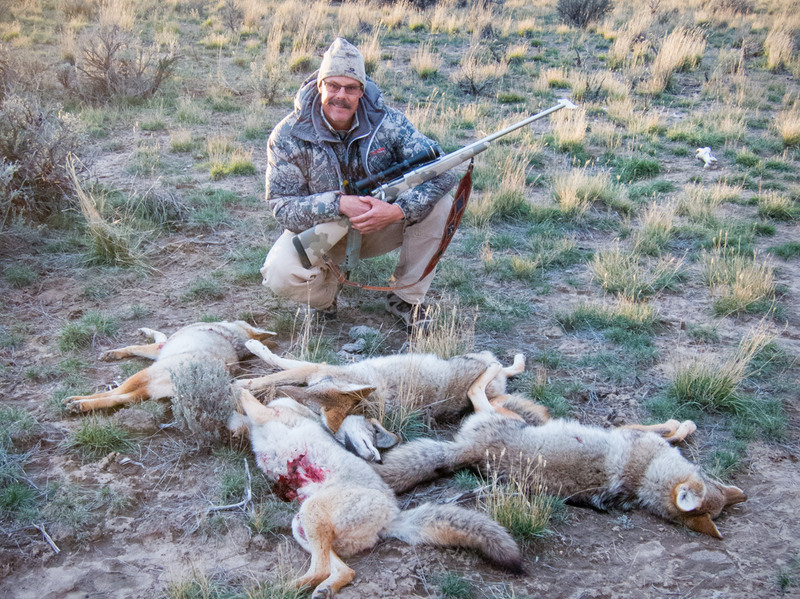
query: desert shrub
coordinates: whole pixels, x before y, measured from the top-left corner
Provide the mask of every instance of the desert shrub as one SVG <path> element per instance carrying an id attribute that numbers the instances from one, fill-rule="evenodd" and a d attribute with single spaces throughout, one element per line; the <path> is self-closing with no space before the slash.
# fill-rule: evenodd
<path id="1" fill-rule="evenodd" d="M 173 414 L 180 427 L 185 431 L 200 445 L 212 445 L 227 437 L 227 422 L 235 407 L 235 401 L 229 375 L 223 366 L 216 364 L 204 364 L 196 362 L 191 362 L 178 368 L 170 374 L 174 390 L 172 401 Z"/>
<path id="2" fill-rule="evenodd" d="M 460 90 L 466 94 L 477 96 L 489 90 L 496 81 L 504 76 L 508 69 L 508 64 L 505 60 L 495 61 L 483 54 L 480 48 L 476 43 L 463 55 L 458 68 L 451 73 L 451 80 L 456 83 Z"/>
<path id="3" fill-rule="evenodd" d="M 0 229 L 12 216 L 21 215 L 34 220 L 40 220 L 63 208 L 65 201 L 74 191 L 65 166 L 66 156 L 77 151 L 82 139 L 73 120 L 53 107 L 44 105 L 36 98 L 10 93 L 0 102 L 0 156 L 4 157 L 0 165 L 0 211 Z"/>
<path id="4" fill-rule="evenodd" d="M 578 27 L 585 28 L 591 23 L 601 19 L 614 8 L 612 0 L 559 0 L 556 7 L 558 14 L 563 21 L 567 23 Z"/>
<path id="5" fill-rule="evenodd" d="M 119 26 L 96 27 L 80 40 L 80 57 L 74 69 L 62 72 L 59 78 L 62 85 L 76 93 L 81 98 L 92 103 L 100 103 L 115 99 L 142 100 L 153 96 L 164 82 L 170 77 L 180 56 L 172 50 L 161 52 L 156 45 L 148 45 L 124 31 Z"/>

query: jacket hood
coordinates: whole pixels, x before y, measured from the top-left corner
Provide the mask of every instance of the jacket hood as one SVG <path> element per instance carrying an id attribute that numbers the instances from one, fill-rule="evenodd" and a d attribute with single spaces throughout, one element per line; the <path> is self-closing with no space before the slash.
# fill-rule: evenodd
<path id="1" fill-rule="evenodd" d="M 292 128 L 292 133 L 298 137 L 314 142 L 319 136 L 314 126 L 315 116 L 320 114 L 320 95 L 317 88 L 317 73 L 316 71 L 303 82 L 294 99 L 294 114 L 296 118 L 296 122 Z M 360 99 L 357 113 L 360 124 L 369 123 L 371 129 L 378 125 L 383 118 L 386 108 L 382 92 L 374 82 L 368 77 L 364 89 L 364 94 Z"/>

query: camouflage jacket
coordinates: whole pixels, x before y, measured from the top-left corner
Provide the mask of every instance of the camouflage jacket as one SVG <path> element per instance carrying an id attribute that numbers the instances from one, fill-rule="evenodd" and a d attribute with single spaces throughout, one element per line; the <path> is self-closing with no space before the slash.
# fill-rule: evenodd
<path id="1" fill-rule="evenodd" d="M 319 224 L 340 218 L 338 198 L 345 180 L 355 181 L 385 169 L 408 158 L 435 143 L 415 129 L 402 113 L 385 105 L 382 93 L 374 82 L 368 80 L 356 114 L 358 125 L 343 141 L 331 131 L 322 119 L 320 98 L 314 73 L 303 85 L 295 97 L 295 109 L 276 126 L 269 137 L 267 152 L 266 198 L 277 220 L 284 228 L 297 233 Z M 408 224 L 417 223 L 427 216 L 437 201 L 453 187 L 457 178 L 451 171 L 400 194 L 395 202 L 402 210 Z"/>

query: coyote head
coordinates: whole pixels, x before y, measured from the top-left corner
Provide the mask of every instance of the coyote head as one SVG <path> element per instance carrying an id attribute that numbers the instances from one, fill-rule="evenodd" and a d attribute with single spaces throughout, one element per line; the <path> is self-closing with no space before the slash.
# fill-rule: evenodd
<path id="1" fill-rule="evenodd" d="M 747 497 L 742 490 L 734 486 L 728 486 L 698 477 L 694 477 L 688 480 L 678 484 L 674 487 L 671 496 L 671 515 L 675 520 L 684 524 L 692 530 L 721 539 L 722 537 L 712 520 L 718 517 L 723 509 L 731 505 L 746 501 Z"/>

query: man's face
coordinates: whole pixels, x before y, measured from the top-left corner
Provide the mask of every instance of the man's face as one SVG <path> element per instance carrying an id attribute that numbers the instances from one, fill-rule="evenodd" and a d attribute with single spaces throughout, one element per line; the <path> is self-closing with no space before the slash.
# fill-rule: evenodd
<path id="1" fill-rule="evenodd" d="M 318 86 L 321 95 L 322 109 L 327 119 L 336 130 L 345 130 L 349 129 L 358 106 L 360 98 L 363 94 L 363 89 L 358 81 L 349 77 L 341 76 L 325 78 Z"/>

